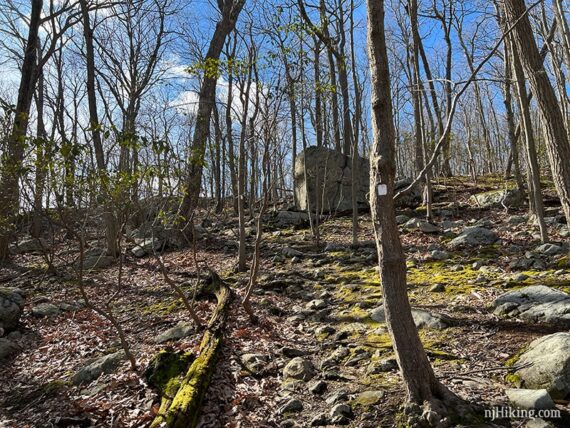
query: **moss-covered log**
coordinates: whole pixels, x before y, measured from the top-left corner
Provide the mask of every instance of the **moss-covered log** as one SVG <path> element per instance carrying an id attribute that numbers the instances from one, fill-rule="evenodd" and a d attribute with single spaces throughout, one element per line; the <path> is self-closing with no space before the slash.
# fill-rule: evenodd
<path id="1" fill-rule="evenodd" d="M 159 412 L 151 425 L 151 428 L 163 427 L 182 428 L 195 427 L 198 420 L 200 407 L 212 376 L 215 370 L 217 360 L 221 347 L 226 318 L 231 296 L 231 289 L 219 277 L 216 273 L 211 272 L 208 281 L 207 291 L 217 297 L 217 303 L 201 342 L 198 357 L 193 361 L 181 382 L 177 391 L 174 395 L 170 394 L 163 396 Z"/>

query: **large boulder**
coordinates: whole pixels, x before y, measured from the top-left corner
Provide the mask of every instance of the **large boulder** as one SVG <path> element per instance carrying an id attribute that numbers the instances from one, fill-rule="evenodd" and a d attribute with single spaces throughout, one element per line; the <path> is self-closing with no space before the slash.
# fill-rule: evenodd
<path id="1" fill-rule="evenodd" d="M 316 210 L 318 197 L 322 203 L 320 207 L 325 213 L 350 211 L 352 207 L 352 159 L 335 150 L 314 146 L 308 148 L 296 157 L 294 174 L 296 199 L 299 211 L 307 211 L 307 201 L 312 211 Z M 369 192 L 369 163 L 367 159 L 358 157 L 356 161 L 356 198 L 359 209 L 366 209 L 368 205 L 367 193 Z M 321 183 L 317 188 L 317 177 Z"/>
<path id="2" fill-rule="evenodd" d="M 24 305 L 24 292 L 18 288 L 0 287 L 0 328 L 6 332 L 13 330 L 17 327 Z"/>
<path id="3" fill-rule="evenodd" d="M 570 295 L 559 290 L 542 285 L 535 285 L 526 287 L 503 294 L 496 299 L 491 306 L 497 316 L 516 317 L 532 323 L 543 322 L 558 324 L 570 325 Z"/>
<path id="4" fill-rule="evenodd" d="M 397 199 L 396 204 L 397 207 L 406 208 L 416 208 L 421 204 L 422 200 L 422 186 L 418 184 L 413 186 L 411 190 L 404 195 Z M 394 193 L 396 194 L 410 186 L 414 180 L 407 178 L 396 181 L 394 185 Z"/>
<path id="5" fill-rule="evenodd" d="M 462 247 L 470 247 L 484 245 L 489 245 L 495 243 L 499 238 L 495 232 L 486 228 L 474 226 L 466 228 L 461 234 L 449 242 L 450 248 L 454 249 Z"/>
<path id="6" fill-rule="evenodd" d="M 516 371 L 515 375 L 520 381 L 521 386 L 532 389 L 546 389 L 553 399 L 567 399 L 570 395 L 570 333 L 565 332 L 561 332 L 542 337 L 533 341 L 526 350 L 518 359 L 516 366 L 521 368 Z"/>
<path id="7" fill-rule="evenodd" d="M 307 211 L 307 200 L 311 209 L 315 213 L 317 205 L 317 197 L 319 195 L 320 209 L 324 213 L 339 213 L 352 211 L 352 158 L 332 149 L 311 146 L 297 156 L 294 168 L 294 189 L 297 201 L 297 210 L 302 211 Z M 359 210 L 369 209 L 369 185 L 370 174 L 369 159 L 358 157 L 356 161 L 356 201 Z M 396 206 L 400 207 L 415 208 L 422 202 L 422 191 L 421 186 L 414 186 L 407 194 L 398 199 Z M 394 188 L 395 194 L 406 188 L 413 182 L 410 178 L 396 181 Z M 317 177 L 321 185 L 317 189 Z"/>
<path id="8" fill-rule="evenodd" d="M 519 207 L 524 203 L 524 197 L 518 189 L 510 189 L 508 190 L 497 190 L 480 193 L 471 196 L 469 200 L 471 204 L 481 208 L 502 207 L 514 208 Z"/>
<path id="9" fill-rule="evenodd" d="M 16 245 L 12 246 L 10 250 L 13 254 L 23 254 L 25 253 L 40 254 L 50 250 L 50 243 L 46 239 L 42 238 L 25 238 L 19 241 L 18 241 Z"/>
<path id="10" fill-rule="evenodd" d="M 274 216 L 273 222 L 276 227 L 281 228 L 309 225 L 309 217 L 307 213 L 298 211 L 278 211 Z"/>

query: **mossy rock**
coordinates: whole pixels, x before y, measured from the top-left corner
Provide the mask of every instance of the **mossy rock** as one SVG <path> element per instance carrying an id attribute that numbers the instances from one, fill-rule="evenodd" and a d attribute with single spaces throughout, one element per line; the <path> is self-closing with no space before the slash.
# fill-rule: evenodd
<path id="1" fill-rule="evenodd" d="M 144 374 L 145 379 L 149 385 L 155 389 L 164 397 L 174 397 L 179 387 L 182 379 L 191 363 L 195 360 L 195 356 L 191 353 L 181 352 L 175 352 L 163 350 L 158 353 L 149 364 Z"/>

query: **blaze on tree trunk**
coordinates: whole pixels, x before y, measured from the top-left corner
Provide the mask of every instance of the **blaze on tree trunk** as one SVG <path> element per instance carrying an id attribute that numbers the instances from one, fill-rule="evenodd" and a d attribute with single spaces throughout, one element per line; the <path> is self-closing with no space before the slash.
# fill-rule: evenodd
<path id="1" fill-rule="evenodd" d="M 413 319 L 406 289 L 406 265 L 395 219 L 394 192 L 395 166 L 395 133 L 393 121 L 389 71 L 384 28 L 384 2 L 377 0 L 367 0 L 368 14 L 368 39 L 369 59 L 371 70 L 373 148 L 370 157 L 371 172 L 370 179 L 370 201 L 379 259 L 379 265 L 386 319 L 395 352 L 410 402 L 420 404 L 426 402 L 430 403 L 443 396 L 450 394 L 436 379 L 421 342 Z"/>
<path id="2" fill-rule="evenodd" d="M 193 212 L 197 206 L 200 192 L 206 143 L 208 137 L 210 125 L 210 119 L 215 98 L 216 86 L 219 73 L 219 60 L 226 38 L 233 30 L 239 15 L 246 0 L 219 0 L 221 17 L 215 28 L 204 62 L 204 74 L 199 94 L 196 124 L 188 161 L 188 175 L 183 202 L 180 211 L 181 216 L 187 221 L 191 218 Z"/>
<path id="3" fill-rule="evenodd" d="M 560 109 L 556 95 L 543 64 L 533 33 L 527 13 L 527 9 L 524 0 L 504 0 L 503 5 L 507 21 L 511 25 L 517 22 L 512 33 L 513 39 L 515 43 L 527 77 L 536 99 L 541 118 L 546 144 L 548 157 L 556 189 L 566 218 L 570 220 L 570 146 L 565 126 L 565 122 Z"/>
<path id="4" fill-rule="evenodd" d="M 19 210 L 19 181 L 23 158 L 26 134 L 29 121 L 29 116 L 36 77 L 36 65 L 38 34 L 40 25 L 43 0 L 32 0 L 32 4 L 28 38 L 26 44 L 13 126 L 0 162 L 0 263 L 5 262 L 9 255 L 8 248 L 14 227 L 14 222 Z"/>

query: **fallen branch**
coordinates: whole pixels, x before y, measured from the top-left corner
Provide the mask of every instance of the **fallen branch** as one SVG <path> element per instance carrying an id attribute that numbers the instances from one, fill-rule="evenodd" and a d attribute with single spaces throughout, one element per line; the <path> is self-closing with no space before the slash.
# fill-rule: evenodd
<path id="1" fill-rule="evenodd" d="M 215 272 L 210 272 L 206 291 L 216 296 L 217 304 L 211 317 L 201 343 L 198 357 L 193 361 L 173 398 L 163 397 L 159 411 L 150 428 L 165 427 L 179 428 L 195 427 L 198 420 L 200 408 L 216 366 L 217 359 L 219 354 L 231 296 L 231 290 L 220 278 Z"/>

